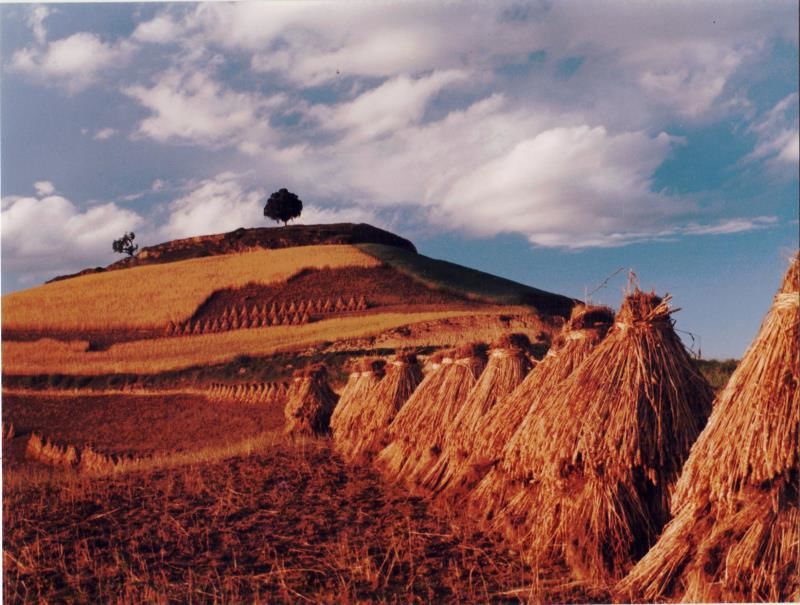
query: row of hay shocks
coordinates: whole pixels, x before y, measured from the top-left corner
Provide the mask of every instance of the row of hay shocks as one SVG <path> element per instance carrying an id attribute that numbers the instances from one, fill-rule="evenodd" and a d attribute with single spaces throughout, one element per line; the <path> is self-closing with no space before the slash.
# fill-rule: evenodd
<path id="1" fill-rule="evenodd" d="M 671 501 L 672 518 L 656 544 L 617 587 L 620 599 L 655 601 L 682 599 L 687 602 L 800 602 L 800 416 L 800 256 L 796 256 L 757 335 L 715 404 L 710 420 L 694 446 L 682 472 Z"/>
<path id="2" fill-rule="evenodd" d="M 268 308 L 266 304 L 259 306 L 254 304 L 248 309 L 245 304 L 238 308 L 227 306 L 219 317 L 205 320 L 189 320 L 177 323 L 170 321 L 164 330 L 167 336 L 210 333 L 240 329 L 276 326 L 299 325 L 308 323 L 313 315 L 341 312 L 365 310 L 369 307 L 364 295 L 357 299 L 351 296 L 347 301 L 340 297 L 334 301 L 330 299 L 295 303 L 274 303 Z"/>
<path id="3" fill-rule="evenodd" d="M 668 301 L 635 289 L 627 297 L 613 327 L 608 331 L 609 311 L 593 308 L 576 310 L 551 358 L 546 359 L 514 389 L 524 372 L 516 370 L 516 379 L 500 380 L 508 372 L 499 368 L 504 355 L 497 355 L 495 371 L 478 380 L 484 357 L 476 346 L 456 353 L 423 381 L 389 427 L 391 442 L 376 458 L 382 472 L 415 488 L 445 497 L 481 481 L 468 497 L 470 508 L 485 509 L 487 494 L 493 501 L 489 508 L 497 509 L 496 495 L 518 490 L 499 516 L 512 538 L 523 540 L 532 559 L 562 558 L 576 571 L 597 580 L 619 577 L 651 545 L 667 518 L 666 502 L 680 468 L 710 412 L 712 390 L 697 371 L 672 326 Z M 482 425 L 467 443 L 498 444 L 497 434 L 516 435 L 524 431 L 524 437 L 510 438 L 496 461 L 487 460 L 493 453 L 464 447 L 464 438 L 475 424 Z M 528 502 L 522 523 L 510 513 L 522 501 Z M 514 444 L 528 446 L 523 460 L 508 448 Z M 498 382 L 497 392 L 512 391 L 495 397 L 490 383 Z M 491 425 L 486 418 L 494 408 L 506 414 L 494 414 Z M 550 378 L 538 384 L 538 376 Z"/>
<path id="4" fill-rule="evenodd" d="M 36 433 L 32 433 L 28 441 L 25 454 L 27 458 L 50 466 L 65 468 L 76 468 L 80 473 L 105 475 L 124 471 L 141 462 L 142 458 L 126 456 L 110 456 L 97 452 L 89 446 L 79 449 L 72 445 L 60 446 L 42 437 Z"/>
<path id="5" fill-rule="evenodd" d="M 207 398 L 213 402 L 228 402 L 233 401 L 248 404 L 271 404 L 284 401 L 287 395 L 288 385 L 283 382 L 266 382 L 264 383 L 232 384 L 220 383 L 212 383 L 205 393 Z"/>

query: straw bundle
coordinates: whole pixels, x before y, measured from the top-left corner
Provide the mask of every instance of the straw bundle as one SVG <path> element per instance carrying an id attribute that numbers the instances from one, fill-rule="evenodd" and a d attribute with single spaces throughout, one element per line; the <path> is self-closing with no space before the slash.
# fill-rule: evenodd
<path id="1" fill-rule="evenodd" d="M 377 457 L 378 464 L 386 474 L 411 484 L 421 478 L 421 474 L 435 462 L 441 452 L 447 428 L 452 422 L 469 395 L 486 363 L 485 345 L 472 344 L 453 351 L 441 359 L 441 365 L 434 364 L 433 368 L 407 402 L 396 415 L 389 428 L 391 442 Z"/>
<path id="2" fill-rule="evenodd" d="M 350 460 L 368 460 L 389 443 L 388 428 L 393 419 L 415 390 L 422 380 L 422 373 L 415 355 L 400 353 L 386 366 L 386 375 L 366 397 L 359 401 L 360 413 L 356 429 L 337 441 L 337 446 L 342 454 Z"/>
<path id="3" fill-rule="evenodd" d="M 337 447 L 342 443 L 350 440 L 354 433 L 358 433 L 361 415 L 364 409 L 363 404 L 368 398 L 373 389 L 378 385 L 384 374 L 385 361 L 381 359 L 366 359 L 357 363 L 350 375 L 331 417 L 330 426 L 334 441 Z"/>
<path id="4" fill-rule="evenodd" d="M 479 520 L 490 519 L 503 502 L 506 489 L 505 479 L 496 466 L 500 459 L 504 448 L 519 428 L 530 409 L 547 400 L 554 387 L 567 377 L 605 336 L 613 321 L 613 312 L 605 307 L 576 305 L 558 337 L 546 356 L 528 375 L 523 382 L 506 397 L 500 401 L 487 413 L 479 430 L 475 433 L 473 451 L 467 460 L 455 470 L 455 475 L 449 483 L 445 497 L 459 497 L 469 490 L 469 503 L 472 516 Z"/>
<path id="5" fill-rule="evenodd" d="M 324 365 L 318 364 L 295 372 L 284 410 L 284 415 L 286 419 L 285 432 L 294 435 L 306 435 L 323 434 L 328 431 L 330 418 L 338 398 L 327 383 L 327 371 Z"/>
<path id="6" fill-rule="evenodd" d="M 511 334 L 503 337 L 494 346 L 485 369 L 445 434 L 443 450 L 436 463 L 421 479 L 421 485 L 429 490 L 437 492 L 447 487 L 450 481 L 471 454 L 475 434 L 480 430 L 485 416 L 500 400 L 512 392 L 524 379 L 531 368 L 531 363 L 527 355 L 530 348 L 530 340 L 523 334 Z"/>
<path id="7" fill-rule="evenodd" d="M 668 300 L 636 290 L 626 298 L 609 335 L 535 413 L 530 414 L 517 435 L 516 456 L 505 455 L 501 464 L 506 472 L 530 481 L 508 506 L 513 513 L 522 512 L 523 520 L 517 535 L 524 537 L 532 557 L 562 557 L 577 575 L 601 582 L 620 578 L 651 545 L 668 517 L 668 498 L 693 442 L 701 432 L 711 408 L 712 389 L 698 372 L 673 328 Z"/>
<path id="8" fill-rule="evenodd" d="M 619 585 L 620 594 L 640 595 L 647 600 L 679 598 L 690 601 L 794 601 L 800 596 L 800 445 L 798 437 L 800 422 L 800 310 L 800 257 L 796 257 L 759 332 L 715 404 L 713 414 L 687 460 L 672 499 L 673 517 L 658 542 Z"/>

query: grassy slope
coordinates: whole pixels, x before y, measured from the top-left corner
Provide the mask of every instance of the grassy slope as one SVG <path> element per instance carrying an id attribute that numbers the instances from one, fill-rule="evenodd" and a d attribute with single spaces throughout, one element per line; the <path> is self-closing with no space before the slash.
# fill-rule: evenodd
<path id="1" fill-rule="evenodd" d="M 398 248 L 376 244 L 358 244 L 357 248 L 432 287 L 449 290 L 466 297 L 502 305 L 527 305 L 536 307 L 539 311 L 548 314 L 568 315 L 574 301 L 568 297 L 544 291 L 503 278 L 453 263 L 435 259 Z"/>
<path id="2" fill-rule="evenodd" d="M 285 280 L 305 268 L 374 266 L 378 264 L 374 258 L 349 245 L 324 245 L 249 252 L 137 267 L 124 270 L 82 276 L 37 287 L 3 296 L 3 329 L 71 330 L 143 327 L 163 327 L 168 320 L 178 321 L 189 317 L 212 292 L 224 288 L 241 287 L 250 282 L 273 283 Z"/>

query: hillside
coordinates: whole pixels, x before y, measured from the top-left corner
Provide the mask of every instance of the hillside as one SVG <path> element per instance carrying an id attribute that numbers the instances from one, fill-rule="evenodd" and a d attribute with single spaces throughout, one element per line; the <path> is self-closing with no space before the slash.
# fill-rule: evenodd
<path id="1" fill-rule="evenodd" d="M 53 282 L 85 275 L 146 265 L 166 263 L 184 260 L 260 250 L 266 250 L 307 246 L 333 245 L 374 243 L 399 248 L 413 253 L 417 251 L 410 241 L 387 231 L 365 224 L 340 223 L 319 225 L 295 225 L 276 228 L 241 228 L 227 233 L 207 235 L 174 240 L 142 248 L 136 256 L 122 259 L 106 267 L 97 267 L 84 270 L 74 274 L 59 276 L 49 281 Z"/>
<path id="2" fill-rule="evenodd" d="M 246 230 L 169 242 L 144 250 L 126 266 L 118 262 L 108 270 L 60 280 L 3 296 L 3 374 L 7 384 L 22 389 L 62 385 L 140 384 L 146 375 L 148 384 L 191 383 L 192 368 L 215 368 L 203 380 L 228 379 L 229 364 L 242 355 L 261 360 L 258 367 L 269 368 L 277 355 L 301 355 L 291 366 L 333 356 L 335 373 L 350 350 L 364 356 L 374 350 L 392 351 L 405 346 L 427 351 L 460 343 L 466 332 L 472 339 L 490 341 L 511 330 L 521 331 L 544 348 L 574 303 L 571 299 L 451 263 L 419 255 L 408 240 L 366 225 L 328 225 Z M 265 369 L 271 376 L 286 376 L 291 369 Z"/>

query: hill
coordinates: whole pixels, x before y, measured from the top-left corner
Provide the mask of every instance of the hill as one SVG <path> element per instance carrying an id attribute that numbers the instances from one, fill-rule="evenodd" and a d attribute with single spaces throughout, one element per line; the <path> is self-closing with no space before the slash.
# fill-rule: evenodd
<path id="1" fill-rule="evenodd" d="M 275 228 L 242 228 L 226 233 L 200 236 L 174 240 L 143 248 L 137 255 L 120 260 L 106 267 L 95 267 L 73 274 L 54 277 L 50 282 L 58 281 L 84 275 L 148 265 L 252 251 L 310 246 L 372 243 L 395 247 L 412 253 L 417 251 L 410 241 L 387 231 L 365 224 L 340 223 L 319 225 L 297 225 Z"/>
<path id="2" fill-rule="evenodd" d="M 342 367 L 350 357 L 389 353 L 402 347 L 428 352 L 460 344 L 465 337 L 488 342 L 511 330 L 525 333 L 543 352 L 574 302 L 568 298 L 419 254 L 408 240 L 366 225 L 335 225 L 246 230 L 167 243 L 144 250 L 133 264 L 62 280 L 3 296 L 3 379 L 7 388 L 27 390 L 135 388 L 186 389 L 221 380 L 232 381 L 266 377 L 270 380 L 285 379 L 295 367 L 322 360 L 329 364 L 335 380 L 342 378 Z M 246 364 L 236 361 L 245 358 L 255 360 Z M 349 239 L 357 244 L 336 243 Z"/>

